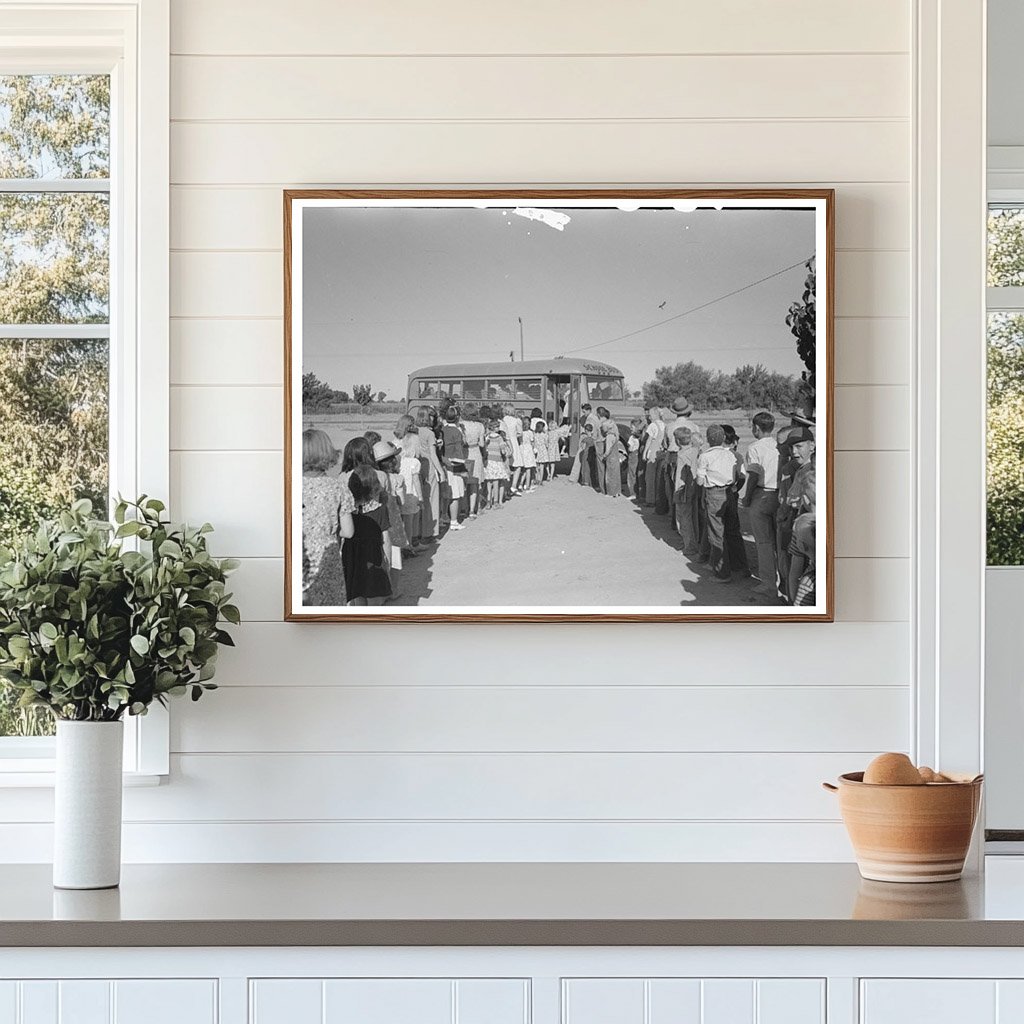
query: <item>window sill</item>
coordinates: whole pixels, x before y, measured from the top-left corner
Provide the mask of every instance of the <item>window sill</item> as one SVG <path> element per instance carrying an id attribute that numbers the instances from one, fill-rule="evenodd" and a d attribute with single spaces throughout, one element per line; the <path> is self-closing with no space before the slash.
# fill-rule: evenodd
<path id="1" fill-rule="evenodd" d="M 53 789 L 55 782 L 55 772 L 52 767 L 42 767 L 37 760 L 31 767 L 27 766 L 22 771 L 20 765 L 16 766 L 7 761 L 0 770 L 0 789 L 17 788 L 28 788 Z M 167 775 L 139 772 L 123 772 L 123 785 L 127 788 L 151 787 L 161 785 L 168 777 Z"/>

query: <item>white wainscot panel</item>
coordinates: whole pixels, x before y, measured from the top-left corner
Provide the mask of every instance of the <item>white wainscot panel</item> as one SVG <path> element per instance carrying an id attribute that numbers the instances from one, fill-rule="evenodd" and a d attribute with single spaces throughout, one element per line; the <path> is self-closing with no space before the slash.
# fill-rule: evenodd
<path id="1" fill-rule="evenodd" d="M 871 760 L 878 750 L 848 753 L 606 753 L 340 754 L 326 753 L 171 755 L 174 785 L 125 791 L 125 821 L 220 821 L 445 820 L 729 821 L 837 820 L 836 799 L 819 785 Z M 714 778 L 716 786 L 699 783 Z"/>
<path id="2" fill-rule="evenodd" d="M 244 386 L 230 387 L 208 386 L 204 387 L 172 387 L 170 391 L 170 425 L 172 450 L 214 450 L 282 451 L 284 444 L 283 417 L 283 389 L 279 386 Z"/>
<path id="3" fill-rule="evenodd" d="M 909 178 L 908 124 L 904 121 L 782 121 L 654 121 L 634 122 L 610 121 L 542 122 L 394 122 L 234 123 L 178 122 L 171 125 L 171 181 L 175 184 L 247 184 L 357 182 L 452 183 L 541 182 L 712 182 L 745 185 L 752 181 L 906 182 Z"/>
<path id="4" fill-rule="evenodd" d="M 218 555 L 261 557 L 280 555 L 283 547 L 283 454 L 279 452 L 171 452 L 171 512 L 174 517 L 195 524 L 210 521 L 216 529 L 210 540 L 211 548 Z"/>
<path id="5" fill-rule="evenodd" d="M 278 318 L 263 320 L 252 319 L 230 320 L 172 320 L 170 328 L 170 381 L 172 385 L 283 386 L 284 373 L 283 321 Z M 279 441 L 283 438 L 283 428 L 278 423 Z"/>
<path id="6" fill-rule="evenodd" d="M 904 558 L 837 558 L 835 564 L 836 588 L 836 621 L 841 622 L 863 622 L 908 621 L 910 616 L 911 561 Z"/>
<path id="7" fill-rule="evenodd" d="M 214 250 L 253 249 L 281 250 L 283 232 L 282 187 L 240 186 L 229 187 L 177 185 L 171 189 L 171 248 Z M 836 192 L 836 246 L 841 249 L 908 249 L 910 212 L 908 186 L 903 183 L 844 183 Z M 787 182 L 786 188 L 832 188 L 830 182 Z M 779 187 L 778 183 L 760 183 L 764 188 Z M 907 330 L 904 326 L 903 346 L 908 347 Z M 904 383 L 904 379 L 880 382 Z M 851 383 L 875 383 L 855 380 Z"/>
<path id="8" fill-rule="evenodd" d="M 129 862 L 294 863 L 335 863 L 340 856 L 353 862 L 452 862 L 507 861 L 513 851 L 517 859 L 538 862 L 626 861 L 631 862 L 709 862 L 745 863 L 754 861 L 851 862 L 852 853 L 846 832 L 839 820 L 790 822 L 622 821 L 485 821 L 404 821 L 190 822 L 131 822 L 124 827 L 125 857 Z M 0 862 L 49 861 L 52 857 L 52 825 L 0 826 Z"/>
<path id="9" fill-rule="evenodd" d="M 838 557 L 866 557 L 905 558 L 910 556 L 911 487 L 909 454 L 902 452 L 847 452 L 836 452 L 834 460 L 835 552 Z"/>
<path id="10" fill-rule="evenodd" d="M 566 1024 L 825 1024 L 825 984 L 822 979 L 762 980 L 740 979 L 571 979 L 563 982 L 563 1018 Z"/>
<path id="11" fill-rule="evenodd" d="M 476 56 L 459 59 L 427 57 L 174 57 L 171 68 L 171 115 L 173 120 L 503 119 L 780 118 L 905 117 L 909 108 L 909 62 L 905 54 L 722 56 L 714 58 L 658 54 L 642 60 L 624 56 Z"/>
<path id="12" fill-rule="evenodd" d="M 907 386 L 878 387 L 844 386 L 835 389 L 835 449 L 839 451 L 908 450 L 910 445 L 910 392 Z"/>
<path id="13" fill-rule="evenodd" d="M 497 32 L 492 9 L 470 0 L 447 0 L 428 9 L 416 0 L 394 0 L 386 5 L 339 5 L 333 0 L 294 0 L 284 17 L 278 0 L 250 0 L 241 19 L 237 0 L 177 0 L 172 7 L 172 49 L 173 53 L 356 54 L 661 53 L 882 52 L 907 51 L 910 40 L 910 5 L 889 0 L 836 0 L 824 6 L 817 0 L 788 0 L 785 18 L 773 6 L 747 0 L 718 0 L 716 4 L 680 5 L 674 0 L 656 0 L 630 8 L 628 17 L 597 17 L 589 0 L 564 0 L 556 5 L 537 0 L 517 5 L 515 18 L 505 18 Z"/>
<path id="14" fill-rule="evenodd" d="M 907 317 L 910 310 L 910 254 L 906 251 L 874 250 L 846 250 L 836 252 L 835 277 L 836 316 L 845 317 Z"/>
<path id="15" fill-rule="evenodd" d="M 862 982 L 860 1024 L 910 1024 L 915 1021 L 930 1024 L 1014 1024 L 1019 1018 L 997 1015 L 997 982 L 986 979 L 952 979 L 872 980 Z"/>
<path id="16" fill-rule="evenodd" d="M 274 253 L 250 252 L 215 253 L 191 252 L 170 254 L 170 303 L 172 316 L 207 317 L 216 316 L 281 317 L 283 307 L 283 273 L 281 257 Z"/>
<path id="17" fill-rule="evenodd" d="M 382 644 L 393 650 L 416 650 L 419 670 L 402 678 L 408 685 L 452 683 L 451 645 L 462 644 L 466 661 L 487 660 L 487 671 L 469 670 L 468 678 L 455 680 L 483 687 L 537 683 L 515 658 L 492 658 L 488 654 L 509 644 L 508 625 L 475 625 L 471 631 L 457 624 L 333 625 L 282 623 L 246 623 L 237 633 L 238 647 L 220 651 L 217 679 L 224 684 L 266 685 L 276 688 L 292 683 L 339 685 L 352 680 L 368 685 L 390 681 L 379 669 Z M 723 645 L 758 652 L 758 671 L 745 674 L 743 684 L 775 686 L 781 678 L 788 686 L 875 685 L 906 687 L 909 677 L 910 632 L 907 623 L 854 623 L 813 626 L 802 623 L 686 623 L 686 677 L 706 685 L 737 683 L 735 665 L 719 656 Z M 517 627 L 515 636 L 528 646 L 532 661 L 543 667 L 544 679 L 571 685 L 643 685 L 659 679 L 679 682 L 679 647 L 666 641 L 674 627 L 661 624 L 632 624 L 628 640 L 599 624 L 578 624 L 567 641 L 565 629 L 542 625 Z M 637 671 L 638 652 L 643 652 L 644 672 Z M 302 650 L 301 664 L 296 664 L 294 651 Z M 581 664 L 580 651 L 587 651 L 587 664 Z"/>
<path id="18" fill-rule="evenodd" d="M 171 745 L 173 752 L 400 751 L 404 752 L 543 751 L 594 752 L 609 751 L 746 752 L 757 751 L 899 749 L 909 730 L 906 690 L 890 686 L 846 688 L 681 686 L 567 687 L 552 684 L 539 687 L 288 686 L 288 700 L 296 707 L 315 709 L 312 715 L 279 715 L 281 691 L 265 687 L 223 686 L 206 700 L 174 706 Z"/>
<path id="19" fill-rule="evenodd" d="M 838 317 L 835 326 L 835 376 L 837 384 L 894 385 L 908 385 L 911 378 L 910 368 L 912 347 L 909 320 L 905 318 Z"/>
<path id="20" fill-rule="evenodd" d="M 250 982 L 250 1024 L 452 1024 L 521 1024 L 528 1019 L 529 982 L 518 979 L 411 979 L 384 978 L 307 980 L 257 979 Z"/>
<path id="21" fill-rule="evenodd" d="M 0 1023 L 5 1024 L 186 1024 L 217 1024 L 217 982 L 211 979 L 144 980 L 77 980 L 12 982 L 0 983 Z M 5 1005 L 11 1005 L 11 992 L 15 1009 L 11 1015 L 5 1017 Z"/>

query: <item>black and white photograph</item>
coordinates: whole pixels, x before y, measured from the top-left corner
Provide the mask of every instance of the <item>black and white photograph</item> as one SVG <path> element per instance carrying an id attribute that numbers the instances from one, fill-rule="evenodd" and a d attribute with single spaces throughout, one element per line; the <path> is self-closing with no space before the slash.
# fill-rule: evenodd
<path id="1" fill-rule="evenodd" d="M 831 619 L 831 191 L 780 192 L 289 192 L 285 194 L 287 401 L 287 605 L 291 619 L 626 620 Z"/>

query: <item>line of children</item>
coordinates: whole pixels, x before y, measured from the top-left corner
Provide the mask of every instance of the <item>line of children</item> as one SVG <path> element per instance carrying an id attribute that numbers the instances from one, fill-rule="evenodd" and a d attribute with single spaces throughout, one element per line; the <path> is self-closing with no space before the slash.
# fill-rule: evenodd
<path id="1" fill-rule="evenodd" d="M 666 461 L 671 468 L 672 514 L 684 554 L 696 563 L 710 566 L 713 582 L 721 583 L 752 576 L 741 526 L 740 509 L 744 508 L 755 540 L 758 584 L 753 590 L 765 597 L 793 604 L 813 604 L 815 580 L 815 496 L 814 433 L 806 424 L 781 428 L 776 434 L 774 417 L 765 411 L 754 415 L 751 425 L 754 439 L 742 457 L 739 453 L 739 437 L 731 424 L 709 424 L 705 436 L 698 425 L 674 408 L 676 425 L 670 433 L 675 450 Z M 644 448 L 635 471 L 637 504 L 645 507 L 652 494 L 646 487 L 653 466 L 659 469 L 660 449 L 651 444 L 663 432 L 650 424 L 664 425 L 664 412 L 651 409 L 645 423 L 631 420 L 631 438 Z M 632 467 L 628 468 L 627 479 L 634 479 Z"/>

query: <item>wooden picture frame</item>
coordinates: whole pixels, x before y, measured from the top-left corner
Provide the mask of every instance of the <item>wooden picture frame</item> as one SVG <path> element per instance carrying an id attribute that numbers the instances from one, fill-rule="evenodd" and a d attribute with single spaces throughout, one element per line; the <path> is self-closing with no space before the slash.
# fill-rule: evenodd
<path id="1" fill-rule="evenodd" d="M 832 622 L 834 617 L 834 535 L 833 476 L 834 476 L 834 246 L 835 234 L 833 189 L 459 189 L 459 190 L 304 189 L 284 191 L 285 470 L 285 619 L 289 621 L 383 623 L 383 622 L 459 622 L 459 623 L 532 622 Z M 736 573 L 716 590 L 708 591 L 706 569 L 673 551 L 671 537 L 665 533 L 664 525 L 651 525 L 658 511 L 651 512 L 635 500 L 613 503 L 607 494 L 571 491 L 568 481 L 549 480 L 541 487 L 542 503 L 535 506 L 538 511 L 529 514 L 531 498 L 517 496 L 499 512 L 496 501 L 469 529 L 479 532 L 448 536 L 418 557 L 429 559 L 429 569 L 417 568 L 417 576 L 410 575 L 415 562 L 407 560 L 403 572 L 418 580 L 426 573 L 429 584 L 418 582 L 400 599 L 413 602 L 402 606 L 387 601 L 383 605 L 322 604 L 320 599 L 312 597 L 318 584 L 307 587 L 312 576 L 310 565 L 316 563 L 319 581 L 336 578 L 327 571 L 327 551 L 331 560 L 341 558 L 342 549 L 325 548 L 322 544 L 311 554 L 303 546 L 303 491 L 323 488 L 335 495 L 341 480 L 334 483 L 303 484 L 303 430 L 326 428 L 332 444 L 340 450 L 355 425 L 364 426 L 366 406 L 358 406 L 361 411 L 345 412 L 349 407 L 340 399 L 349 397 L 341 388 L 358 379 L 359 369 L 348 370 L 349 362 L 345 354 L 348 337 L 361 337 L 368 346 L 357 357 L 364 361 L 385 352 L 387 347 L 373 343 L 375 314 L 367 315 L 372 299 L 368 292 L 380 293 L 373 308 L 397 309 L 429 278 L 433 283 L 444 282 L 445 294 L 457 295 L 464 280 L 480 302 L 490 298 L 506 306 L 503 289 L 494 289 L 494 275 L 481 270 L 478 278 L 476 268 L 494 262 L 508 269 L 509 277 L 530 275 L 520 272 L 532 269 L 530 247 L 534 230 L 549 251 L 556 235 L 541 234 L 558 228 L 558 218 L 576 219 L 581 235 L 584 228 L 597 231 L 601 223 L 613 228 L 609 229 L 609 251 L 591 246 L 586 252 L 603 256 L 581 256 L 583 240 L 571 251 L 565 248 L 565 289 L 553 288 L 553 292 L 600 294 L 598 280 L 619 281 L 629 276 L 611 244 L 625 240 L 639 254 L 637 281 L 660 277 L 668 266 L 685 269 L 697 280 L 709 262 L 727 268 L 727 272 L 709 276 L 720 283 L 714 287 L 706 284 L 705 302 L 693 301 L 700 298 L 700 291 L 682 295 L 683 311 L 677 314 L 676 296 L 667 295 L 658 309 L 652 306 L 643 286 L 634 303 L 620 298 L 622 305 L 631 307 L 615 330 L 594 328 L 596 343 L 565 348 L 600 349 L 614 353 L 604 335 L 612 335 L 612 341 L 620 345 L 619 334 L 627 338 L 651 332 L 662 332 L 665 325 L 681 322 L 697 312 L 733 301 L 753 303 L 759 293 L 778 290 L 784 283 L 793 302 L 802 306 L 804 338 L 812 337 L 813 363 L 808 363 L 813 378 L 801 382 L 791 353 L 786 352 L 786 337 L 791 337 L 795 352 L 797 332 L 786 323 L 787 310 L 775 300 L 767 314 L 736 312 L 737 322 L 731 325 L 708 320 L 708 331 L 722 333 L 726 340 L 735 340 L 737 331 L 770 332 L 773 344 L 760 349 L 753 345 L 747 364 L 769 350 L 777 354 L 778 366 L 787 370 L 773 370 L 780 382 L 781 395 L 801 395 L 803 414 L 800 410 L 776 408 L 777 423 L 770 435 L 778 439 L 778 431 L 785 429 L 782 440 L 813 437 L 813 444 L 800 447 L 813 463 L 816 475 L 805 472 L 800 477 L 800 489 L 806 493 L 793 513 L 809 516 L 801 521 L 801 537 L 805 538 L 803 564 L 813 567 L 795 585 L 797 590 L 813 583 L 813 605 L 784 604 L 783 596 L 772 600 L 767 594 L 763 602 L 747 598 L 747 603 L 702 603 L 699 595 L 727 593 L 730 601 L 738 601 L 742 595 L 734 587 L 744 587 L 751 593 L 756 579 L 748 580 Z M 494 358 L 460 363 L 461 375 L 454 375 L 452 365 L 427 367 L 438 379 L 413 379 L 412 372 L 421 363 L 442 363 L 425 351 L 422 358 L 410 358 L 411 348 L 390 358 L 407 362 L 410 380 L 401 395 L 393 384 L 394 400 L 390 401 L 386 391 L 377 393 L 386 397 L 379 417 L 382 439 L 399 442 L 387 429 L 389 415 L 402 405 L 405 409 L 437 400 L 441 406 L 455 404 L 460 423 L 467 400 L 462 395 L 481 395 L 492 404 L 500 402 L 503 394 L 511 394 L 514 420 L 494 433 L 507 443 L 509 433 L 517 434 L 514 418 L 536 394 L 541 393 L 546 408 L 549 399 L 557 405 L 558 428 L 570 427 L 570 437 L 561 439 L 562 452 L 566 440 L 572 446 L 587 443 L 578 441 L 587 425 L 579 425 L 580 405 L 588 394 L 617 396 L 623 401 L 610 413 L 618 427 L 621 448 L 615 444 L 615 432 L 599 416 L 595 426 L 605 446 L 605 466 L 619 459 L 625 468 L 620 471 L 621 482 L 628 481 L 629 456 L 624 454 L 630 446 L 629 434 L 637 428 L 624 427 L 622 410 L 639 411 L 638 393 L 627 390 L 638 382 L 623 379 L 623 374 L 614 367 L 592 361 L 591 367 L 604 367 L 590 373 L 575 370 L 575 375 L 549 372 L 546 377 L 540 364 L 568 357 L 568 351 L 557 357 L 552 351 L 542 358 L 526 360 L 531 363 L 529 374 L 514 378 L 517 355 L 520 357 L 520 365 L 526 366 L 520 333 L 520 346 L 517 354 L 514 331 L 511 335 L 502 319 L 502 345 L 507 345 L 513 361 L 508 362 L 509 380 L 494 378 L 498 349 L 492 341 L 479 342 L 481 351 L 494 352 Z M 618 542 L 629 546 L 638 522 L 642 521 L 652 536 L 657 535 L 666 555 L 669 577 L 682 565 L 686 575 L 679 580 L 678 611 L 675 605 L 566 604 L 573 596 L 559 589 L 558 573 L 554 571 L 560 563 L 546 537 L 580 538 L 580 518 L 589 521 L 592 508 L 599 524 L 596 529 L 606 531 L 595 537 L 585 556 L 577 556 L 574 565 L 587 566 L 581 570 L 581 579 L 592 569 L 590 551 L 598 552 L 597 544 L 622 526 L 626 539 Z M 460 591 L 480 596 L 481 581 L 476 575 L 476 566 L 485 564 L 496 580 L 517 580 L 528 569 L 536 591 L 542 592 L 539 603 L 511 605 L 482 600 L 454 603 Z M 736 495 L 738 526 L 719 502 L 721 492 L 726 492 L 725 504 L 732 501 L 733 487 L 697 492 L 705 506 L 708 502 L 721 511 L 726 531 L 731 529 L 736 563 L 735 536 L 739 532 L 741 545 L 750 560 L 750 521 L 753 514 Z M 505 552 L 491 562 L 490 552 L 497 550 L 498 538 L 524 530 L 527 517 L 541 532 L 531 534 L 542 539 L 539 550 L 523 552 L 521 561 Z M 707 359 L 719 367 L 706 371 L 726 389 L 729 379 L 746 388 L 749 375 L 727 374 L 725 353 L 747 348 L 745 344 L 705 349 Z M 303 417 L 303 376 L 312 372 L 317 384 L 327 386 L 324 412 L 308 413 L 314 407 L 307 394 L 307 415 Z M 737 410 L 729 410 L 729 418 L 716 411 L 721 423 L 705 422 L 715 414 L 697 410 L 692 421 L 678 418 L 670 426 L 694 422 L 708 449 L 706 428 L 739 421 Z M 679 255 L 677 231 L 689 230 L 688 223 L 702 227 L 695 234 L 707 239 L 696 246 L 694 261 Z M 437 260 L 447 259 L 455 251 L 453 262 L 463 267 L 462 277 L 450 269 L 437 271 L 424 245 L 434 245 L 430 238 L 440 237 L 444 252 Z M 703 468 L 696 466 L 696 456 L 685 455 L 710 485 L 724 457 L 716 450 L 704 460 Z M 791 460 L 791 448 L 783 447 L 783 478 L 788 500 L 794 500 L 792 485 L 799 460 Z M 670 375 L 645 382 L 645 394 L 666 396 L 676 378 Z M 451 336 L 468 337 L 474 331 L 458 318 L 473 311 L 454 310 L 449 322 Z M 488 256 L 506 243 L 488 242 L 499 237 L 492 229 L 500 210 L 510 247 L 492 260 Z M 812 277 L 785 255 L 799 250 L 802 239 L 813 237 L 813 251 L 802 262 Z M 303 314 L 306 303 L 317 308 L 324 304 L 334 318 L 314 321 Z M 734 278 L 735 290 L 726 288 L 733 265 L 728 261 L 742 254 L 745 275 Z M 312 368 L 327 359 L 329 366 L 343 366 L 331 379 L 321 381 Z M 719 576 L 729 568 L 726 556 L 712 547 L 713 562 L 718 559 L 711 571 Z M 700 518 L 688 519 L 685 513 L 670 511 L 671 522 L 686 530 L 686 521 L 700 528 Z M 425 322 L 439 310 L 449 310 L 430 297 L 431 309 L 423 309 L 424 300 L 416 310 Z M 454 543 L 468 537 L 476 556 L 462 555 L 460 563 Z M 421 489 L 436 471 L 429 469 L 429 453 L 422 455 Z M 753 492 L 757 509 L 767 509 L 770 488 Z M 771 273 L 759 273 L 757 261 L 748 249 L 757 249 L 766 270 L 772 270 L 773 264 L 782 262 L 783 268 Z M 553 264 L 555 277 L 561 273 L 560 250 L 546 258 L 548 271 Z M 589 577 L 579 585 L 590 595 L 606 592 Z M 552 573 L 540 574 L 528 559 L 536 554 L 544 566 L 550 565 Z M 621 572 L 609 573 L 609 594 L 615 596 Z M 644 248 L 669 254 L 663 260 L 657 255 L 645 265 Z M 737 242 L 737 232 L 750 226 L 751 243 Z M 440 598 L 450 603 L 431 603 L 437 588 L 456 597 Z M 491 363 L 489 378 L 480 377 L 472 367 Z M 318 335 L 318 348 L 303 336 L 308 321 L 313 327 L 309 336 Z M 657 578 L 659 594 L 671 593 L 671 583 Z M 812 287 L 814 316 L 808 311 L 805 288 Z M 760 536 L 767 537 L 769 520 L 762 510 Z M 785 591 L 791 582 L 777 574 L 773 584 Z M 642 362 L 647 356 L 636 355 L 630 348 L 622 351 L 633 362 Z M 737 462 L 749 461 L 743 453 L 750 443 L 740 444 Z M 496 462 L 483 462 L 482 477 L 493 467 L 498 472 Z M 667 488 L 667 476 L 655 476 L 658 488 Z M 785 560 L 788 553 L 775 545 L 776 560 Z M 666 353 L 665 362 L 671 359 L 672 344 L 657 349 Z M 485 540 L 484 527 L 490 518 L 490 548 Z M 675 400 L 677 407 L 691 404 L 686 395 Z M 471 242 L 462 245 L 460 238 L 469 238 L 465 225 L 473 229 Z M 527 379 L 529 374 L 539 375 L 542 392 L 536 392 L 537 379 Z M 452 554 L 446 563 L 440 554 L 447 545 Z M 752 463 L 751 477 L 763 472 L 757 463 Z M 517 436 L 521 459 L 527 445 Z M 402 519 L 421 527 L 421 517 Z M 649 246 L 644 234 L 649 225 L 653 232 Z M 358 517 L 361 538 L 367 517 Z M 352 551 L 362 551 L 362 540 L 353 542 Z M 754 383 L 743 394 L 759 395 Z M 777 257 L 769 267 L 767 252 L 775 252 Z M 364 418 L 359 423 L 344 421 L 346 416 Z M 361 508 L 372 520 L 371 503 Z M 645 541 L 645 558 L 655 566 Z M 468 566 L 462 576 L 452 566 Z M 608 491 L 614 488 L 614 477 L 608 476 Z M 767 317 L 764 324 L 751 318 L 757 315 Z M 686 354 L 686 345 L 680 345 L 679 358 Z M 392 580 L 402 575 L 392 570 L 389 574 Z M 753 409 L 743 410 L 748 422 Z M 806 536 L 809 528 L 811 548 L 807 548 Z M 523 240 L 524 231 L 531 236 L 530 243 Z M 589 336 L 577 336 L 573 341 L 588 340 Z M 815 525 L 824 503 L 820 526 Z M 577 308 L 565 313 L 579 317 Z M 416 485 L 407 466 L 411 487 Z M 332 561 L 335 571 L 345 568 Z M 537 453 L 542 451 L 540 444 L 532 445 Z M 519 507 L 519 519 L 510 529 Z M 454 483 L 445 497 L 459 487 Z M 671 231 L 664 227 L 672 217 Z M 446 458 L 448 467 L 459 466 Z M 709 522 L 707 510 L 704 512 L 704 524 Z M 789 503 L 783 518 L 788 522 Z M 559 363 L 558 371 L 571 364 Z M 792 431 L 784 423 L 787 414 Z M 321 529 L 323 520 L 317 519 L 317 528 Z M 339 309 L 352 316 L 339 316 Z M 645 445 L 647 434 L 638 438 Z M 466 504 L 462 499 L 460 517 Z M 368 271 L 363 263 L 373 263 Z M 685 487 L 677 495 L 687 495 Z M 514 456 L 508 456 L 510 469 Z M 712 433 L 711 440 L 717 440 L 717 433 Z M 466 424 L 461 424 L 465 439 Z M 560 503 L 565 503 L 563 518 Z M 441 371 L 449 371 L 447 380 Z M 652 465 L 658 466 L 652 453 Z M 707 369 L 702 363 L 696 370 Z M 459 451 L 458 441 L 452 451 Z M 636 324 L 631 332 L 626 327 Z"/>

